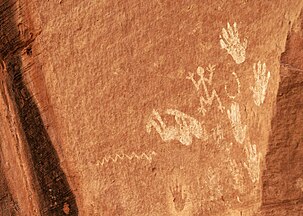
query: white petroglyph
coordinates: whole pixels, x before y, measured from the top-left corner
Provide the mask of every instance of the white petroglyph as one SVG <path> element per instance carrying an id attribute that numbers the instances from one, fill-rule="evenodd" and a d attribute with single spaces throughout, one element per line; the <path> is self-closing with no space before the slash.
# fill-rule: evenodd
<path id="1" fill-rule="evenodd" d="M 235 22 L 232 27 L 228 22 L 227 25 L 227 31 L 224 27 L 222 30 L 222 35 L 220 35 L 220 42 L 221 48 L 226 50 L 232 57 L 237 64 L 243 63 L 245 61 L 246 55 L 247 41 L 245 38 L 243 42 L 240 42 L 237 26 L 236 22 Z"/>
<path id="2" fill-rule="evenodd" d="M 244 166 L 247 170 L 250 177 L 253 183 L 255 183 L 259 181 L 260 169 L 260 162 L 261 154 L 257 152 L 256 145 L 252 144 L 245 146 L 245 152 L 247 156 L 247 162 L 248 163 L 244 162 Z"/>
<path id="3" fill-rule="evenodd" d="M 230 159 L 229 163 L 230 163 L 228 168 L 230 172 L 232 177 L 233 177 L 234 182 L 233 187 L 241 193 L 245 192 L 244 191 L 244 180 L 242 175 L 241 174 L 241 168 L 235 160 Z"/>
<path id="4" fill-rule="evenodd" d="M 240 91 L 241 87 L 239 79 L 236 73 L 234 72 L 231 74 L 235 77 L 237 84 L 237 93 L 234 95 L 230 95 L 227 90 L 227 86 L 225 84 L 225 91 L 227 95 L 230 99 L 235 99 L 240 93 Z"/>
<path id="5" fill-rule="evenodd" d="M 210 167 L 209 167 L 207 171 L 206 176 L 205 185 L 207 185 L 209 189 L 210 194 L 209 199 L 211 201 L 217 200 L 218 199 L 222 197 L 223 193 L 223 187 L 220 181 L 221 178 L 219 172 L 216 172 L 214 168 Z"/>
<path id="6" fill-rule="evenodd" d="M 174 202 L 175 210 L 178 212 L 182 212 L 184 209 L 186 205 L 187 197 L 188 196 L 185 190 L 184 191 L 184 186 L 176 181 L 176 184 L 174 185 L 169 188 Z"/>
<path id="7" fill-rule="evenodd" d="M 204 96 L 200 96 L 200 108 L 198 109 L 201 114 L 202 112 L 202 116 L 206 114 L 206 110 L 205 105 L 206 105 L 212 106 L 213 102 L 215 98 L 218 104 L 218 108 L 222 113 L 224 109 L 225 109 L 221 102 L 221 101 L 216 91 L 217 90 L 212 89 L 211 94 L 210 93 L 206 84 L 210 85 L 211 87 L 212 83 L 213 74 L 215 70 L 215 66 L 213 65 L 209 65 L 206 69 L 209 73 L 209 78 L 205 78 L 205 69 L 201 67 L 198 67 L 196 72 L 199 77 L 200 77 L 198 81 L 196 81 L 194 77 L 196 75 L 193 73 L 189 73 L 189 75 L 185 78 L 191 80 L 196 89 L 196 91 L 200 91 L 201 89 L 204 93 Z"/>
<path id="8" fill-rule="evenodd" d="M 298 178 L 296 181 L 296 185 L 295 183 L 296 188 L 300 189 L 303 193 L 303 179 L 302 178 Z"/>
<path id="9" fill-rule="evenodd" d="M 102 161 L 100 161 L 98 160 L 96 164 L 97 166 L 101 165 L 102 166 L 107 163 L 111 162 L 116 163 L 119 161 L 122 161 L 126 159 L 130 161 L 134 159 L 141 160 L 146 160 L 149 162 L 151 162 L 153 158 L 152 157 L 157 153 L 153 151 L 149 153 L 142 153 L 138 154 L 134 152 L 133 152 L 130 154 L 120 153 L 122 154 L 116 154 L 113 156 L 107 156 L 102 159 Z"/>
<path id="10" fill-rule="evenodd" d="M 241 116 L 238 103 L 233 102 L 230 110 L 227 110 L 228 117 L 231 123 L 233 129 L 233 133 L 236 141 L 241 144 L 243 144 L 244 141 L 246 136 L 246 131 L 247 127 L 246 125 L 242 125 L 241 118 Z"/>
<path id="11" fill-rule="evenodd" d="M 166 109 L 165 114 L 174 116 L 177 125 L 171 126 L 167 126 L 158 112 L 154 109 L 147 123 L 146 127 L 147 133 L 151 133 L 152 126 L 157 131 L 163 141 L 166 142 L 174 140 L 178 140 L 181 144 L 188 145 L 192 145 L 193 136 L 204 141 L 208 139 L 208 137 L 204 129 L 198 120 L 182 112 L 175 109 Z"/>
<path id="12" fill-rule="evenodd" d="M 221 125 L 217 125 L 216 127 L 211 130 L 212 131 L 212 135 L 214 140 L 217 145 L 219 145 L 221 142 L 222 141 L 224 140 L 224 133 L 222 128 Z"/>
<path id="13" fill-rule="evenodd" d="M 268 85 L 269 80 L 270 76 L 270 72 L 268 71 L 267 73 L 266 69 L 266 65 L 264 62 L 263 64 L 259 61 L 256 65 L 256 62 L 253 66 L 253 69 L 255 81 L 255 86 L 250 88 L 252 90 L 253 94 L 253 99 L 256 105 L 259 106 L 264 102 Z"/>

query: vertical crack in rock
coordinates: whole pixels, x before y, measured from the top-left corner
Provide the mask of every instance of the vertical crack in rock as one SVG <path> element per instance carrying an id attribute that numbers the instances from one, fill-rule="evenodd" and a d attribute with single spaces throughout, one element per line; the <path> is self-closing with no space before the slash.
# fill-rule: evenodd
<path id="1" fill-rule="evenodd" d="M 269 142 L 268 152 L 266 156 L 266 167 L 263 178 L 263 209 L 264 215 L 297 215 L 302 211 L 303 203 L 303 188 L 298 184 L 303 178 L 303 135 L 303 97 L 303 53 L 302 49 L 303 45 L 303 9 L 297 21 L 292 25 L 292 29 L 287 38 L 285 52 L 282 53 L 280 61 L 281 65 L 281 69 L 280 73 L 281 79 L 279 86 L 277 98 L 276 111 L 272 121 L 272 130 Z"/>
<path id="2" fill-rule="evenodd" d="M 40 199 L 39 201 L 41 210 L 40 215 L 78 215 L 78 210 L 75 197 L 71 190 L 66 177 L 61 167 L 57 153 L 53 146 L 42 120 L 39 110 L 24 82 L 22 73 L 23 73 L 21 54 L 21 48 L 26 48 L 32 41 L 25 42 L 20 39 L 20 35 L 18 31 L 17 24 L 14 20 L 15 9 L 15 2 L 6 0 L 0 6 L 0 54 L 6 69 L 5 73 L 6 79 L 6 84 L 9 90 L 9 95 L 14 103 L 17 114 L 27 143 L 32 165 L 33 175 L 37 181 L 37 185 L 36 189 Z"/>

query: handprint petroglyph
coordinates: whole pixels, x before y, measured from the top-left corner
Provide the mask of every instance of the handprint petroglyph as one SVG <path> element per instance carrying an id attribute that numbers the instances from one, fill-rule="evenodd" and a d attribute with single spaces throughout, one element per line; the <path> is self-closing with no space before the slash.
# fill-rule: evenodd
<path id="1" fill-rule="evenodd" d="M 231 123 L 233 129 L 233 133 L 235 138 L 237 142 L 242 144 L 244 142 L 246 135 L 246 131 L 247 127 L 246 125 L 242 125 L 241 118 L 241 116 L 238 103 L 233 102 L 230 110 L 227 110 L 228 117 Z"/>
<path id="2" fill-rule="evenodd" d="M 177 140 L 184 145 L 188 145 L 192 144 L 192 140 L 194 135 L 197 139 L 207 140 L 208 138 L 206 133 L 199 121 L 188 115 L 180 111 L 173 109 L 166 109 L 165 114 L 174 116 L 175 120 L 177 124 L 176 126 L 167 126 L 162 119 L 159 113 L 154 109 L 152 113 L 146 126 L 147 133 L 150 133 L 153 126 L 164 142 L 173 140 Z"/>
<path id="3" fill-rule="evenodd" d="M 247 41 L 246 39 L 241 43 L 239 38 L 237 26 L 236 22 L 235 22 L 232 27 L 228 22 L 227 25 L 227 31 L 224 27 L 222 30 L 222 37 L 220 34 L 220 42 L 221 48 L 226 50 L 232 57 L 237 64 L 243 63 L 245 61 L 246 55 Z"/>
<path id="4" fill-rule="evenodd" d="M 209 78 L 205 78 L 205 72 L 204 68 L 200 67 L 197 68 L 197 74 L 200 78 L 197 82 L 194 77 L 196 75 L 193 73 L 189 73 L 189 75 L 185 78 L 191 80 L 197 91 L 200 91 L 201 84 L 205 96 L 200 96 L 200 108 L 198 109 L 201 114 L 202 112 L 202 116 L 206 114 L 206 110 L 205 105 L 207 105 L 211 106 L 213 103 L 214 99 L 216 99 L 218 103 L 218 108 L 222 113 L 224 109 L 225 109 L 221 102 L 221 101 L 216 91 L 217 90 L 212 89 L 211 94 L 210 93 L 206 84 L 210 85 L 211 87 L 212 83 L 213 74 L 215 70 L 215 66 L 213 65 L 209 65 L 206 69 L 209 73 Z"/>
<path id="5" fill-rule="evenodd" d="M 241 174 L 241 168 L 238 164 L 235 159 L 229 161 L 229 163 L 230 163 L 228 168 L 230 172 L 232 177 L 233 177 L 234 185 L 233 185 L 235 189 L 242 193 L 244 190 L 244 182 L 243 178 Z"/>
<path id="6" fill-rule="evenodd" d="M 245 152 L 247 156 L 247 162 L 248 163 L 244 162 L 244 166 L 247 170 L 250 177 L 253 183 L 255 183 L 259 181 L 260 166 L 260 162 L 261 154 L 257 152 L 256 145 L 252 144 L 253 145 L 245 146 Z"/>
<path id="7" fill-rule="evenodd" d="M 266 69 L 266 65 L 264 62 L 263 64 L 259 61 L 256 65 L 256 62 L 253 66 L 253 69 L 255 81 L 255 86 L 250 88 L 252 90 L 253 94 L 253 99 L 256 105 L 259 106 L 264 102 L 270 76 L 270 72 L 268 71 L 267 73 Z"/>
<path id="8" fill-rule="evenodd" d="M 170 191 L 172 195 L 175 208 L 177 212 L 181 212 L 184 208 L 186 203 L 187 195 L 183 189 L 181 184 L 178 184 L 176 181 L 176 184 L 174 186 L 170 187 Z"/>

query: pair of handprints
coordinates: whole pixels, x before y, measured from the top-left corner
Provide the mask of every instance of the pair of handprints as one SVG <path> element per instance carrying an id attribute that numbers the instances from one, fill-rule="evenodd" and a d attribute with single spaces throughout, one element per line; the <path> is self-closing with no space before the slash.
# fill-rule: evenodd
<path id="1" fill-rule="evenodd" d="M 221 48 L 226 50 L 232 57 L 236 63 L 236 64 L 240 64 L 244 62 L 246 58 L 247 38 L 242 42 L 240 41 L 238 31 L 237 25 L 235 22 L 232 27 L 228 22 L 227 25 L 227 29 L 223 28 L 222 31 L 222 35 L 220 35 L 220 42 Z M 264 102 L 270 76 L 270 72 L 266 70 L 266 64 L 259 61 L 253 65 L 253 70 L 255 81 L 255 86 L 250 88 L 253 93 L 253 99 L 256 105 L 259 106 Z"/>

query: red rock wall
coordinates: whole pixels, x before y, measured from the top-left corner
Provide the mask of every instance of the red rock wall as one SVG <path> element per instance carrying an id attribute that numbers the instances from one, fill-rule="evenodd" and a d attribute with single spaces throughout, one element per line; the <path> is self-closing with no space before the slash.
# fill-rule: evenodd
<path id="1" fill-rule="evenodd" d="M 268 151 L 266 157 L 266 167 L 263 178 L 263 207 L 266 215 L 298 215 L 302 214 L 302 195 L 303 190 L 302 183 L 302 167 L 303 169 L 302 158 L 303 154 L 302 149 L 303 120 L 301 112 L 303 108 L 302 103 L 303 101 L 301 96 L 303 92 L 302 76 L 303 66 L 302 59 L 303 53 L 301 48 L 303 44 L 303 17 L 302 11 L 300 16 L 292 26 L 287 38 L 285 52 L 282 53 L 280 74 L 281 78 L 277 98 L 277 102 L 272 123 L 272 132 L 269 140 Z"/>
<path id="2" fill-rule="evenodd" d="M 245 0 L 225 1 L 201 1 L 197 0 L 176 2 L 159 0 L 143 1 L 73 1 L 69 0 L 47 1 L 6 1 L 2 0 L 2 11 L 10 11 L 10 22 L 6 21 L 4 13 L 1 33 L 2 43 L 1 98 L 1 162 L 15 168 L 4 170 L 3 177 L 7 183 L 13 202 L 18 204 L 18 214 L 25 215 L 225 215 L 299 215 L 301 191 L 300 133 L 300 90 L 301 76 L 300 45 L 302 37 L 300 14 L 303 4 L 302 0 L 256 1 Z M 14 83 L 18 79 L 23 83 L 20 92 Z M 15 28 L 10 37 L 6 33 Z M 22 195 L 17 189 L 22 188 Z"/>

